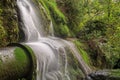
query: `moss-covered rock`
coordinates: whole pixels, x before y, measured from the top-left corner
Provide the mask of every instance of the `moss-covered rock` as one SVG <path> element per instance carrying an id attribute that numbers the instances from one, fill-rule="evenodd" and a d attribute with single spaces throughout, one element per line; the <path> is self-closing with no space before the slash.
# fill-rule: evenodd
<path id="1" fill-rule="evenodd" d="M 56 1 L 54 0 L 51 1 L 47 0 L 41 1 L 43 0 L 39 0 L 40 2 L 44 7 L 48 14 L 49 15 L 51 16 L 48 16 L 52 19 L 53 23 L 54 31 L 54 35 L 60 37 L 64 37 L 62 38 L 67 37 L 71 36 L 70 30 L 69 29 L 67 25 L 66 17 L 64 15 L 59 9 L 57 6 Z"/>
<path id="2" fill-rule="evenodd" d="M 0 29 L 3 31 L 0 33 L 2 36 L 0 36 L 0 46 L 4 46 L 9 43 L 13 42 L 17 42 L 18 40 L 18 24 L 17 19 L 16 4 L 16 0 L 1 0 L 0 3 Z M 5 34 L 5 37 L 2 37 L 4 36 Z"/>
<path id="3" fill-rule="evenodd" d="M 120 70 L 100 70 L 102 71 L 97 71 L 95 72 L 90 74 L 89 77 L 92 79 L 86 79 L 89 80 L 120 80 Z"/>
<path id="4" fill-rule="evenodd" d="M 73 41 L 74 43 L 77 47 L 80 54 L 86 63 L 90 66 L 91 64 L 90 56 L 89 55 L 83 48 L 84 43 L 83 45 L 79 40 L 75 40 Z"/>

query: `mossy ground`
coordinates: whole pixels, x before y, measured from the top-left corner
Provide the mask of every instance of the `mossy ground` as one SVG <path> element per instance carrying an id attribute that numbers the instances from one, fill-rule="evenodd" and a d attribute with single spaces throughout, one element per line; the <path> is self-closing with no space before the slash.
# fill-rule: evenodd
<path id="1" fill-rule="evenodd" d="M 77 47 L 80 54 L 86 63 L 89 65 L 91 64 L 90 57 L 88 53 L 82 48 L 84 44 L 80 43 L 80 41 L 78 40 L 74 40 L 74 43 Z"/>

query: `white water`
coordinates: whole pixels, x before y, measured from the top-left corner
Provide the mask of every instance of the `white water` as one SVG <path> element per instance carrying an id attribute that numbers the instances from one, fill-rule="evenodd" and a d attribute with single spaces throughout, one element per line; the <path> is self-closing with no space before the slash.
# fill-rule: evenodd
<path id="1" fill-rule="evenodd" d="M 67 72 L 67 58 L 66 54 L 65 47 L 62 41 L 58 42 L 57 40 L 53 40 L 48 38 L 41 38 L 39 41 L 35 42 L 27 43 L 27 45 L 29 45 L 34 51 L 36 55 L 37 59 L 37 80 L 70 80 L 68 75 Z"/>
<path id="2" fill-rule="evenodd" d="M 38 40 L 41 36 L 45 35 L 43 31 L 44 31 L 43 28 L 43 24 L 42 26 L 41 22 L 38 10 L 36 6 L 29 0 L 17 0 L 17 4 L 20 11 L 20 15 L 22 20 L 23 25 L 25 26 L 24 29 L 26 40 L 26 42 L 34 41 Z"/>
<path id="3" fill-rule="evenodd" d="M 22 26 L 25 33 L 25 40 L 26 44 L 32 48 L 36 56 L 37 60 L 37 67 L 36 71 L 37 75 L 36 76 L 36 80 L 71 80 L 69 76 L 69 71 L 67 70 L 68 66 L 67 56 L 66 47 L 68 47 L 75 53 L 74 55 L 78 60 L 80 64 L 81 68 L 85 74 L 88 74 L 90 71 L 89 67 L 86 65 L 77 51 L 74 47 L 76 46 L 72 45 L 71 44 L 71 43 L 67 41 L 63 40 L 59 38 L 53 37 L 45 37 L 46 34 L 45 33 L 44 27 L 41 22 L 41 19 L 39 14 L 39 10 L 34 4 L 31 0 L 17 0 L 17 5 L 19 9 L 20 13 L 20 18 L 21 16 L 22 24 L 25 26 Z M 50 34 L 54 35 L 53 32 L 53 27 L 51 23 Z"/>

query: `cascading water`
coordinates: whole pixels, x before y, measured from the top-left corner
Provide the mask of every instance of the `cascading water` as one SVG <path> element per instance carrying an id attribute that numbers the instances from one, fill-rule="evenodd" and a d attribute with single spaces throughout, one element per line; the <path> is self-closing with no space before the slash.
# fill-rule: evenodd
<path id="1" fill-rule="evenodd" d="M 42 27 L 44 26 L 40 24 L 42 23 L 41 22 L 39 12 L 36 10 L 38 10 L 36 6 L 29 0 L 17 0 L 17 4 L 20 11 L 20 15 L 22 20 L 22 25 L 24 25 L 23 29 L 25 33 L 26 42 L 31 41 L 35 41 L 39 39 L 40 37 L 45 35 L 43 31 L 44 31 Z"/>
<path id="2" fill-rule="evenodd" d="M 36 56 L 37 60 L 37 65 L 36 74 L 37 72 L 36 80 L 71 80 L 69 76 L 69 72 L 67 68 L 68 68 L 67 54 L 66 47 L 67 47 L 75 53 L 75 55 L 74 55 L 78 60 L 80 64 L 81 68 L 85 74 L 87 74 L 91 71 L 87 65 L 84 62 L 81 57 L 78 53 L 76 49 L 75 49 L 73 45 L 70 44 L 73 44 L 69 42 L 61 39 L 60 38 L 52 37 L 46 37 L 44 31 L 45 33 L 44 27 L 41 22 L 41 19 L 39 13 L 39 9 L 34 4 L 31 0 L 17 0 L 17 5 L 19 9 L 20 13 L 20 16 L 23 26 L 22 26 L 25 33 L 25 44 L 31 47 L 33 50 Z M 53 32 L 54 31 L 49 31 L 52 32 Z M 54 33 L 50 33 L 52 34 Z M 69 47 L 70 46 L 72 47 Z"/>

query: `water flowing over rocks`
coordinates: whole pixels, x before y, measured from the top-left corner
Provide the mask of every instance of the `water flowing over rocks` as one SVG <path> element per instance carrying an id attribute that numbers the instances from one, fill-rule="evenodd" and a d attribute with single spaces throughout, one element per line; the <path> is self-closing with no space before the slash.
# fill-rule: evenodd
<path id="1" fill-rule="evenodd" d="M 36 71 L 37 73 L 36 80 L 72 80 L 73 73 L 70 74 L 70 70 L 68 68 L 73 65 L 69 65 L 68 60 L 69 52 L 73 54 L 73 58 L 74 56 L 78 61 L 79 62 L 81 71 L 86 75 L 90 73 L 91 71 L 87 64 L 82 60 L 82 58 L 77 50 L 77 49 L 73 48 L 76 46 L 70 44 L 72 44 L 72 43 L 61 39 L 56 37 L 48 37 L 44 35 L 45 30 L 44 29 L 44 25 L 43 27 L 44 21 L 42 24 L 42 20 L 40 16 L 37 14 L 39 9 L 37 9 L 32 1 L 28 0 L 17 0 L 17 4 L 20 11 L 20 16 L 19 16 L 21 19 L 25 29 L 24 31 L 25 35 L 25 42 L 22 42 L 25 44 L 32 48 L 32 49 L 36 56 L 37 62 L 37 67 Z M 69 50 L 69 51 L 68 53 L 67 50 L 68 48 Z M 51 32 L 55 32 L 53 31 L 48 31 Z M 52 27 L 54 26 L 49 25 Z M 52 30 L 51 28 L 50 30 Z M 69 47 L 70 46 L 72 47 Z M 78 74 L 77 75 L 78 77 Z"/>
<path id="2" fill-rule="evenodd" d="M 36 3 L 40 1 L 32 0 L 16 0 L 16 3 L 15 3 L 17 7 L 18 15 L 15 15 L 19 22 L 19 25 L 21 33 L 20 38 L 24 38 L 21 43 L 13 43 L 13 45 L 9 45 L 8 48 L 2 49 L 0 49 L 0 80 L 9 80 L 7 79 L 14 80 L 21 80 L 24 78 L 27 80 L 120 80 L 120 70 L 102 70 L 94 72 L 92 70 L 88 65 L 83 59 L 77 48 L 73 42 L 59 38 L 54 36 L 53 24 L 51 18 L 47 19 L 46 20 L 47 12 L 41 3 L 40 3 Z M 9 4 L 12 0 L 8 0 Z M 9 63 L 13 61 L 14 65 L 11 63 Z M 35 58 L 31 57 L 35 55 Z M 66 28 L 68 27 L 64 26 L 66 30 Z M 39 4 L 40 7 L 38 7 L 38 4 Z M 33 49 L 29 51 L 29 49 Z M 25 51 L 28 50 L 27 52 Z"/>

